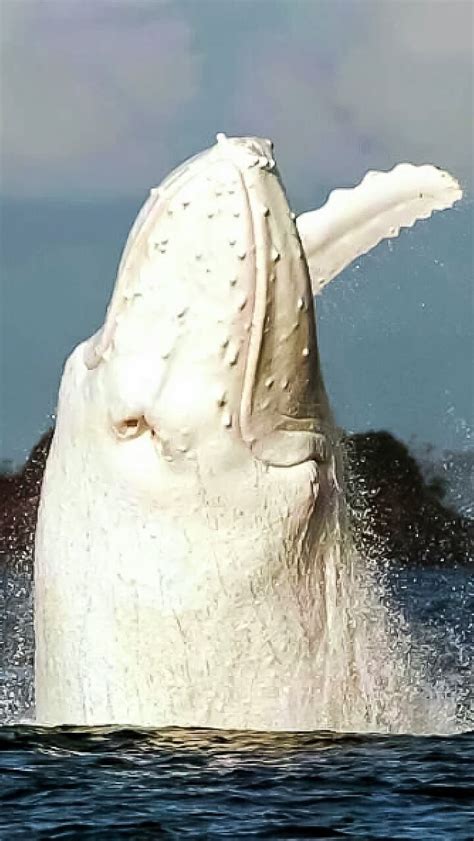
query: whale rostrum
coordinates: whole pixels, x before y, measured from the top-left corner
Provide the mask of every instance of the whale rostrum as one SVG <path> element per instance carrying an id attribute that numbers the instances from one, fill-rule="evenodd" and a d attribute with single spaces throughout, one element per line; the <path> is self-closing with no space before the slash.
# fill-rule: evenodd
<path id="1" fill-rule="evenodd" d="M 179 166 L 148 198 L 129 234 L 103 327 L 74 350 L 66 363 L 60 389 L 56 426 L 42 487 L 35 552 L 36 708 L 39 723 L 169 725 L 274 730 L 310 729 L 337 724 L 336 679 L 328 666 L 337 643 L 336 614 L 347 550 L 340 440 L 323 383 L 317 344 L 313 294 L 362 252 L 434 210 L 449 206 L 462 195 L 454 179 L 433 167 L 400 166 L 388 173 L 369 174 L 354 191 L 336 191 L 322 209 L 296 219 L 288 205 L 269 140 L 218 136 L 216 145 Z M 354 680 L 349 649 L 342 657 L 349 683 Z"/>

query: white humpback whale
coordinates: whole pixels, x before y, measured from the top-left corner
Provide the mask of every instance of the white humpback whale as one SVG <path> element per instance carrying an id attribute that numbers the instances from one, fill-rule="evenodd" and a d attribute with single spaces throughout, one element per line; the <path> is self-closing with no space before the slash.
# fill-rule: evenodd
<path id="1" fill-rule="evenodd" d="M 44 476 L 36 537 L 35 566 L 36 706 L 39 723 L 169 725 L 271 730 L 320 728 L 329 663 L 338 644 L 335 610 L 345 559 L 345 528 L 339 438 L 321 377 L 312 295 L 362 252 L 433 210 L 451 206 L 461 193 L 454 179 L 433 167 L 402 165 L 387 173 L 370 173 L 356 189 L 333 192 L 325 206 L 296 220 L 288 205 L 268 140 L 219 136 L 216 145 L 177 168 L 149 197 L 130 232 L 103 327 L 73 351 L 66 364 L 61 383 L 55 433 Z"/>

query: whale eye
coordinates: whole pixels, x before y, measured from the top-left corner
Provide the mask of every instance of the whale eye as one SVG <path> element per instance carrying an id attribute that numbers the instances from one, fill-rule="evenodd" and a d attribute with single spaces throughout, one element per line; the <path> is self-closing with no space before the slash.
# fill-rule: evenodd
<path id="1" fill-rule="evenodd" d="M 118 438 L 123 439 L 132 439 L 137 437 L 149 429 L 147 422 L 143 416 L 138 416 L 140 417 L 127 418 L 113 425 L 114 431 Z"/>

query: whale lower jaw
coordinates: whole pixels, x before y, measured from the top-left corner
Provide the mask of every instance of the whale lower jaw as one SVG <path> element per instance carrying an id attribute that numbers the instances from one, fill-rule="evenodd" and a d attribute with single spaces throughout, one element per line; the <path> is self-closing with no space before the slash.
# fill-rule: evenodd
<path id="1" fill-rule="evenodd" d="M 321 725 L 322 692 L 319 679 L 325 659 L 326 641 L 324 634 L 314 635 L 318 624 L 316 602 L 303 604 L 288 614 L 290 588 L 277 584 L 264 606 L 257 595 L 256 605 L 242 605 L 223 597 L 217 609 L 183 616 L 151 617 L 137 599 L 132 598 L 128 615 L 117 622 L 113 651 L 93 650 L 94 641 L 87 636 L 82 638 L 86 656 L 79 651 L 66 649 L 63 656 L 51 652 L 46 665 L 42 658 L 38 664 L 40 680 L 37 684 L 37 722 L 40 726 L 66 724 L 81 726 L 122 725 L 160 728 L 170 726 L 249 730 L 290 730 L 313 729 Z M 94 620 L 89 615 L 92 628 L 100 624 Z"/>
<path id="2" fill-rule="evenodd" d="M 334 497 L 322 523 L 314 494 L 315 468 L 310 462 L 291 468 L 265 469 L 259 464 L 253 482 L 255 496 L 244 513 L 225 500 L 218 519 L 217 506 L 166 517 L 124 502 L 108 488 L 105 500 L 91 464 L 84 472 L 91 485 L 72 501 L 54 499 L 61 463 L 53 446 L 46 473 L 37 534 L 36 605 L 36 707 L 38 724 L 165 726 L 181 726 L 271 730 L 310 729 L 320 725 L 327 643 L 326 605 L 330 571 L 340 550 L 338 498 Z M 94 533 L 83 528 L 88 513 L 80 507 L 91 499 L 94 487 Z M 53 506 L 55 518 L 47 516 L 49 504 Z M 45 549 L 54 544 L 54 555 Z"/>
<path id="3" fill-rule="evenodd" d="M 110 627 L 103 617 L 104 604 L 94 604 L 94 593 L 88 605 L 88 627 L 78 634 L 73 645 L 68 628 L 63 638 L 48 642 L 36 660 L 37 676 L 36 718 L 39 725 L 69 724 L 79 726 L 122 725 L 160 728 L 170 726 L 269 731 L 306 730 L 335 726 L 328 716 L 325 679 L 329 649 L 326 609 L 326 582 L 323 575 L 313 573 L 297 585 L 285 580 L 247 582 L 247 588 L 228 594 L 223 581 L 221 593 L 207 608 L 182 614 L 158 615 L 142 588 L 129 588 L 127 608 L 110 593 L 110 599 L 116 619 L 113 640 L 109 636 Z M 316 558 L 319 572 L 335 564 L 338 548 L 334 540 L 325 543 L 325 554 Z M 42 612 L 58 612 L 52 596 L 42 592 Z"/>

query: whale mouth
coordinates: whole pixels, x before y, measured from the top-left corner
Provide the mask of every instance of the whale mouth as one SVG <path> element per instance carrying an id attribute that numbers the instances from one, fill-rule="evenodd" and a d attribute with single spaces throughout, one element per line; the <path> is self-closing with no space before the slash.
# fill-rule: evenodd
<path id="1" fill-rule="evenodd" d="M 224 426 L 239 437 L 257 459 L 271 466 L 292 466 L 308 460 L 326 461 L 329 411 L 320 371 L 311 287 L 304 253 L 274 160 L 271 141 L 257 138 L 230 138 L 218 134 L 216 145 L 179 166 L 150 194 L 131 229 L 118 270 L 114 292 L 101 330 L 84 346 L 84 361 L 90 372 L 114 356 L 119 338 L 124 346 L 125 322 L 134 316 L 130 303 L 140 296 L 154 303 L 156 316 L 147 331 L 161 337 L 170 334 L 170 353 L 160 346 L 162 380 L 176 378 L 177 370 L 196 361 L 214 375 L 215 361 L 211 353 L 203 360 L 207 337 L 214 337 L 223 349 L 224 369 L 215 370 L 215 377 L 221 384 Z M 136 439 L 145 429 L 162 427 L 142 399 L 132 401 L 136 409 L 121 412 L 114 424 L 115 435 L 122 440 Z M 188 308 L 198 313 L 203 332 L 192 341 L 191 334 L 196 326 L 187 313 Z M 144 343 L 141 326 L 137 321 L 133 343 Z M 194 403 L 182 410 L 192 414 L 199 403 L 199 393 Z M 180 400 L 184 389 L 194 388 L 189 378 L 181 389 Z M 184 338 L 184 324 L 190 336 Z M 180 389 L 174 388 L 173 401 Z M 130 340 L 131 355 L 136 352 Z"/>

